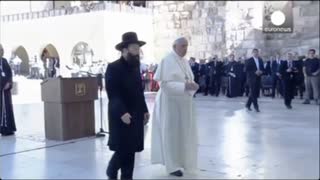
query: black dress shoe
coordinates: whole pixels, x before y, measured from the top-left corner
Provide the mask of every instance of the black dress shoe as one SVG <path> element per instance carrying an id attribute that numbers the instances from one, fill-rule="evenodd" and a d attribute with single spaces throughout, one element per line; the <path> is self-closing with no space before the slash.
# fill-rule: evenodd
<path id="1" fill-rule="evenodd" d="M 310 101 L 308 100 L 306 100 L 302 103 L 305 104 L 310 104 Z"/>
<path id="2" fill-rule="evenodd" d="M 248 111 L 252 111 L 252 109 L 248 106 L 246 106 L 246 107 Z"/>
<path id="3" fill-rule="evenodd" d="M 170 174 L 174 176 L 181 177 L 183 176 L 183 172 L 180 170 L 176 171 L 171 173 Z"/>
<path id="4" fill-rule="evenodd" d="M 1 133 L 2 136 L 10 136 L 16 134 L 13 132 L 8 132 L 4 133 Z"/>
<path id="5" fill-rule="evenodd" d="M 259 108 L 255 108 L 256 113 L 257 112 L 260 112 Z"/>
<path id="6" fill-rule="evenodd" d="M 106 171 L 106 175 L 108 176 L 108 179 L 115 180 L 116 180 L 118 175 L 117 176 L 117 171 L 116 173 L 112 172 L 111 168 L 110 167 L 109 165 Z"/>
<path id="7" fill-rule="evenodd" d="M 287 109 L 292 109 L 292 106 L 288 104 L 287 106 L 286 104 Z"/>

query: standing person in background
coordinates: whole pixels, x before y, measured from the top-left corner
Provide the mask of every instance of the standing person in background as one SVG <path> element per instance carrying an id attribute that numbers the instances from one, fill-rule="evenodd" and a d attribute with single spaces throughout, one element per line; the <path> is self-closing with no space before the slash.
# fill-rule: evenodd
<path id="1" fill-rule="evenodd" d="M 214 55 L 214 56 L 210 61 L 208 64 L 209 68 L 209 91 L 210 95 L 214 95 L 217 97 L 219 96 L 221 85 L 221 80 L 223 73 L 223 64 L 222 62 L 218 60 L 218 56 L 216 55 Z"/>
<path id="2" fill-rule="evenodd" d="M 264 68 L 265 70 L 264 75 L 269 76 L 271 75 L 271 60 L 266 60 L 264 63 Z"/>
<path id="3" fill-rule="evenodd" d="M 304 70 L 303 70 L 305 75 L 306 93 L 306 98 L 303 104 L 310 104 L 310 98 L 311 92 L 312 92 L 315 102 L 318 106 L 320 104 L 319 99 L 320 98 L 319 94 L 320 74 L 320 60 L 317 58 L 315 53 L 316 53 L 315 49 L 310 49 L 309 52 L 309 57 L 305 60 L 304 65 Z"/>
<path id="4" fill-rule="evenodd" d="M 11 92 L 13 80 L 12 79 L 12 71 L 7 61 L 3 56 L 4 52 L 3 46 L 0 43 L 0 89 L 1 93 L 0 100 L 0 132 L 2 136 L 7 136 L 14 135 L 16 128 L 14 116 L 12 100 L 12 96 Z"/>
<path id="5" fill-rule="evenodd" d="M 294 79 L 295 83 L 294 83 L 296 87 L 295 88 L 295 95 L 299 95 L 301 100 L 302 98 L 303 100 L 303 94 L 305 90 L 304 82 L 303 65 L 303 57 L 299 57 L 298 53 L 296 52 L 295 51 L 294 57 L 293 66 L 296 67 L 298 72 L 295 74 Z"/>
<path id="6" fill-rule="evenodd" d="M 199 74 L 199 78 L 200 92 L 202 92 L 206 97 L 208 94 L 208 68 L 206 63 L 206 59 L 201 59 L 200 61 Z"/>
<path id="7" fill-rule="evenodd" d="M 240 96 L 241 94 L 241 76 L 243 71 L 242 67 L 239 62 L 235 60 L 235 56 L 234 54 L 230 54 L 229 58 L 229 62 L 226 71 L 227 76 L 228 74 L 228 78 L 227 93 L 226 95 L 231 98 L 234 97 Z"/>
<path id="8" fill-rule="evenodd" d="M 194 78 L 196 83 L 199 84 L 200 75 L 199 71 L 200 73 L 200 67 L 199 63 L 197 63 L 195 58 L 193 57 L 191 57 L 189 62 L 191 67 L 192 73 L 193 71 Z M 194 97 L 196 97 L 196 94 L 194 94 Z"/>
<path id="9" fill-rule="evenodd" d="M 263 60 L 259 57 L 259 50 L 255 48 L 252 51 L 253 56 L 246 61 L 245 69 L 247 74 L 247 80 L 249 85 L 250 91 L 249 97 L 247 103 L 246 102 L 246 107 L 250 112 L 251 110 L 250 106 L 253 103 L 256 112 L 260 112 L 258 104 L 258 100 L 257 100 L 259 95 L 261 83 L 261 76 L 264 72 Z"/>
<path id="10" fill-rule="evenodd" d="M 294 78 L 295 75 L 298 71 L 296 67 L 294 67 L 293 60 L 293 54 L 289 52 L 287 55 L 287 60 L 282 61 L 279 67 L 278 73 L 282 83 L 284 98 L 284 102 L 285 106 L 289 109 L 292 109 L 291 103 L 294 96 L 295 89 Z"/>
<path id="11" fill-rule="evenodd" d="M 246 80 L 245 65 L 245 58 L 243 57 L 239 57 L 239 60 L 238 61 L 240 65 L 239 65 L 242 70 L 241 74 L 240 78 L 241 76 L 241 91 L 240 96 L 243 96 L 246 90 Z"/>
<path id="12" fill-rule="evenodd" d="M 278 70 L 282 60 L 280 58 L 280 54 L 277 54 L 276 57 L 272 56 L 271 59 L 271 68 L 272 84 L 272 93 L 271 97 L 274 98 L 275 98 L 276 90 L 277 88 L 278 93 L 282 96 L 283 96 L 282 89 L 282 85 L 281 80 L 277 74 L 278 72 Z"/>
<path id="13" fill-rule="evenodd" d="M 17 54 L 16 56 L 15 54 L 15 58 L 13 60 L 14 65 L 14 69 L 15 75 L 21 75 L 21 65 L 22 61 Z"/>

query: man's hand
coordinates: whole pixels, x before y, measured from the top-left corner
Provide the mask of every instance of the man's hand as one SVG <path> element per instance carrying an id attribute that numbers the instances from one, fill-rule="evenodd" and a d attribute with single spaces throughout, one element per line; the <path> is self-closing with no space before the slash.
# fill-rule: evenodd
<path id="1" fill-rule="evenodd" d="M 195 91 L 199 89 L 199 85 L 197 83 L 191 82 L 186 82 L 185 85 L 185 89 L 188 90 L 194 90 Z"/>
<path id="2" fill-rule="evenodd" d="M 147 125 L 149 121 L 150 115 L 149 113 L 144 113 L 144 125 Z"/>
<path id="3" fill-rule="evenodd" d="M 125 113 L 121 118 L 121 119 L 125 124 L 129 125 L 131 122 L 131 118 L 132 118 L 130 114 L 129 113 Z"/>
<path id="4" fill-rule="evenodd" d="M 287 72 L 290 72 L 288 73 L 292 72 L 292 70 L 290 67 L 288 70 L 287 68 Z"/>
<path id="5" fill-rule="evenodd" d="M 316 76 L 320 73 L 317 72 L 312 73 L 313 76 Z"/>
<path id="6" fill-rule="evenodd" d="M 259 76 L 262 74 L 262 71 L 258 70 L 254 73 Z"/>
<path id="7" fill-rule="evenodd" d="M 8 90 L 10 88 L 11 84 L 10 83 L 6 83 L 5 88 L 4 86 L 4 90 Z"/>

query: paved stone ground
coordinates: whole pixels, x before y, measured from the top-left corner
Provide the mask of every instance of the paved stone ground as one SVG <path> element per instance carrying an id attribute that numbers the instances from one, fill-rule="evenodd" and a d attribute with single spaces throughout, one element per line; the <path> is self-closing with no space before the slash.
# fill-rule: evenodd
<path id="1" fill-rule="evenodd" d="M 246 98 L 229 99 L 224 97 L 204 97 L 200 95 L 195 100 L 197 104 L 199 137 L 198 171 L 196 175 L 185 175 L 183 179 L 193 178 L 198 179 L 213 179 L 230 178 L 234 179 L 273 178 L 304 178 L 319 179 L 319 106 L 313 105 L 302 105 L 300 100 L 294 100 L 293 109 L 289 111 L 285 108 L 281 99 L 260 98 L 261 113 L 248 112 L 243 108 Z M 107 147 L 107 137 L 103 138 L 92 137 L 62 142 L 45 140 L 44 131 L 43 104 L 38 100 L 25 99 L 24 102 L 16 102 L 14 107 L 18 130 L 16 135 L 11 137 L 1 137 L 0 172 L 2 179 L 43 179 L 48 178 L 53 179 L 57 178 L 64 179 L 106 179 L 105 171 L 108 161 L 112 154 Z M 150 124 L 146 129 L 146 150 L 136 155 L 136 166 L 134 177 L 141 179 L 172 179 L 173 177 L 166 174 L 163 166 L 150 164 L 150 134 L 152 130 Z M 99 131 L 99 101 L 96 101 L 96 130 Z M 149 109 L 152 110 L 154 102 L 154 95 L 147 95 Z M 104 105 L 108 102 L 104 98 Z"/>

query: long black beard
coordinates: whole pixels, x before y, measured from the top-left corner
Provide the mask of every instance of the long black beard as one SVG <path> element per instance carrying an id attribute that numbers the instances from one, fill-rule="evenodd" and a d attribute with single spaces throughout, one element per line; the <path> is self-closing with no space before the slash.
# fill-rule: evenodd
<path id="1" fill-rule="evenodd" d="M 138 55 L 133 55 L 130 53 L 128 53 L 127 58 L 127 59 L 129 66 L 133 67 L 134 68 L 139 68 L 140 66 L 140 56 Z"/>

